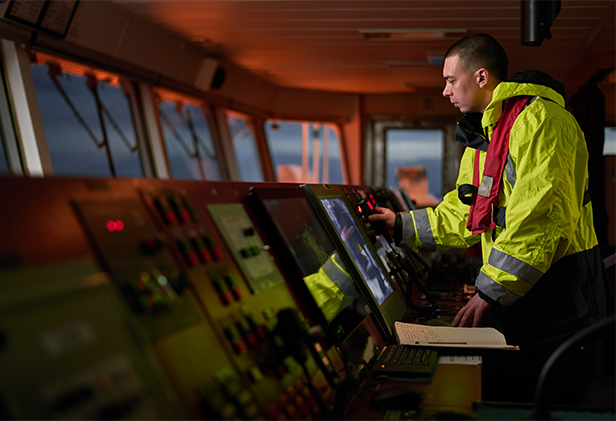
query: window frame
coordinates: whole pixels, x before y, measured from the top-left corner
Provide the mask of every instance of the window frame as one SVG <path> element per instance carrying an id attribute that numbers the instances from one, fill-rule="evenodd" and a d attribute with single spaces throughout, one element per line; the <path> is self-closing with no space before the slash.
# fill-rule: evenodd
<path id="1" fill-rule="evenodd" d="M 348 167 L 346 164 L 346 150 L 342 136 L 342 131 L 338 123 L 327 121 L 303 120 L 296 119 L 276 118 L 270 118 L 263 120 L 262 126 L 266 145 L 269 153 L 269 145 L 265 128 L 265 124 L 269 123 L 274 124 L 282 122 L 302 124 L 302 151 L 301 162 L 302 174 L 308 174 L 308 156 L 305 152 L 308 147 L 306 143 L 308 135 L 308 129 L 307 125 L 320 126 L 333 131 L 337 139 L 338 146 L 340 157 L 340 162 L 342 177 L 342 184 L 348 184 L 349 177 L 348 172 Z M 314 153 L 313 156 L 313 169 L 312 180 L 303 181 L 309 183 L 319 183 L 319 178 L 323 178 L 330 173 L 321 173 L 322 168 L 320 168 L 315 180 L 314 167 Z M 270 155 L 270 164 L 273 172 L 272 177 L 277 183 L 276 170 Z M 323 137 L 322 154 L 325 150 L 325 140 L 330 137 L 324 133 Z M 324 183 L 335 184 L 328 180 L 323 180 Z M 322 157 L 324 162 L 328 153 Z M 323 164 L 323 168 L 327 167 Z"/>
<path id="2" fill-rule="evenodd" d="M 386 149 L 386 132 L 391 129 L 430 130 L 442 130 L 444 138 L 443 145 L 443 167 L 442 188 L 443 194 L 455 189 L 463 147 L 459 143 L 452 141 L 456 123 L 455 119 L 444 119 L 413 121 L 397 121 L 384 118 L 371 120 L 368 127 L 365 141 L 364 184 L 379 186 L 385 186 L 387 158 Z"/>

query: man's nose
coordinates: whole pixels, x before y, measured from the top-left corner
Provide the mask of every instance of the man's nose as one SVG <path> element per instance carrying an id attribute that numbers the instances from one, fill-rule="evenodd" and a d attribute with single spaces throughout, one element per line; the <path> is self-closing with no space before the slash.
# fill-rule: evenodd
<path id="1" fill-rule="evenodd" d="M 442 95 L 445 97 L 447 97 L 451 95 L 451 93 L 447 85 L 446 85 L 442 92 Z"/>

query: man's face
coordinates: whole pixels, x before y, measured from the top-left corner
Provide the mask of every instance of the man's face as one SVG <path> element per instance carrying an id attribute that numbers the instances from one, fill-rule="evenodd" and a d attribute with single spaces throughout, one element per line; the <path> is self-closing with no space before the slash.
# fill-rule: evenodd
<path id="1" fill-rule="evenodd" d="M 443 70 L 443 76 L 446 82 L 445 88 L 442 92 L 443 96 L 447 97 L 454 106 L 464 113 L 473 112 L 483 112 L 485 107 L 483 103 L 476 72 L 467 72 L 462 65 L 458 55 L 454 55 L 445 59 Z"/>

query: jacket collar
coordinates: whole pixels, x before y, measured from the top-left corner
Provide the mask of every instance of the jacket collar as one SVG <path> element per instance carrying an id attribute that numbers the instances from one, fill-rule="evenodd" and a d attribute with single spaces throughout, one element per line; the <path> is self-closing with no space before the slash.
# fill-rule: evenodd
<path id="1" fill-rule="evenodd" d="M 454 141 L 458 142 L 467 147 L 484 151 L 487 151 L 488 143 L 481 124 L 482 118 L 482 113 L 475 112 L 477 113 L 468 113 L 463 116 L 457 124 L 454 133 Z"/>
<path id="2" fill-rule="evenodd" d="M 493 126 L 500 118 L 503 108 L 503 101 L 509 98 L 517 96 L 535 96 L 550 100 L 558 104 L 563 108 L 565 105 L 565 96 L 564 85 L 544 73 L 534 70 L 521 72 L 505 80 L 498 84 L 494 91 L 492 100 L 483 113 L 482 126 L 485 127 Z"/>
<path id="3" fill-rule="evenodd" d="M 487 151 L 488 143 L 486 132 L 486 128 L 495 125 L 502 115 L 503 103 L 506 99 L 517 96 L 538 96 L 555 102 L 561 106 L 565 106 L 565 96 L 564 85 L 544 73 L 534 70 L 522 71 L 498 84 L 494 91 L 492 100 L 483 113 L 466 113 L 457 124 L 454 133 L 454 140 L 467 147 Z"/>

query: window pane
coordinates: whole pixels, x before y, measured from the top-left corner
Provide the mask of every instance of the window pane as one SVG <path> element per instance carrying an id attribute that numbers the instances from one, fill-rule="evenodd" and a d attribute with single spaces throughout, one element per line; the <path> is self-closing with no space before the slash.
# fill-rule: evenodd
<path id="1" fill-rule="evenodd" d="M 104 144 L 104 137 L 94 94 L 88 86 L 87 77 L 74 75 L 63 72 L 55 77 L 59 87 L 54 82 L 49 73 L 49 66 L 34 64 L 31 68 L 40 110 L 53 169 L 56 175 L 83 176 L 112 176 L 112 166 L 118 177 L 142 177 L 143 173 L 129 103 L 121 87 L 113 85 L 105 81 L 99 81 L 96 88 L 101 105 L 100 112 L 103 116 L 104 128 L 108 141 L 108 148 Z"/>
<path id="2" fill-rule="evenodd" d="M 604 146 L 603 155 L 616 155 L 616 127 L 605 127 L 605 139 Z"/>
<path id="3" fill-rule="evenodd" d="M 443 145 L 444 135 L 442 130 L 389 129 L 386 133 L 386 168 L 387 173 L 386 182 L 388 187 L 399 187 L 404 188 L 419 207 L 436 205 L 442 199 Z"/>
<path id="4" fill-rule="evenodd" d="M 330 125 L 304 122 L 278 121 L 268 121 L 264 126 L 272 161 L 276 174 L 277 181 L 286 182 L 312 182 L 338 184 L 344 184 L 339 143 L 335 130 Z M 306 168 L 302 168 L 304 164 L 302 148 L 304 135 L 306 137 L 307 145 L 305 158 Z M 315 166 L 318 172 L 315 177 Z M 317 157 L 315 162 L 315 152 Z"/>
<path id="5" fill-rule="evenodd" d="M 340 152 L 339 140 L 335 130 L 328 126 L 325 126 L 329 133 L 328 168 L 328 172 L 321 182 L 333 184 L 343 184 L 344 182 L 342 167 L 342 158 Z"/>
<path id="6" fill-rule="evenodd" d="M 234 116 L 228 115 L 227 118 L 231 135 L 233 142 L 233 146 L 240 175 L 241 181 L 254 182 L 260 182 L 264 181 L 260 163 L 258 149 L 257 151 L 255 136 L 251 125 L 244 119 Z"/>
<path id="7" fill-rule="evenodd" d="M 211 180 L 220 181 L 221 177 L 209 124 L 200 106 L 189 103 L 182 104 L 172 101 L 162 101 L 158 103 L 159 116 L 168 157 L 173 177 L 177 179 L 204 180 Z"/>
<path id="8" fill-rule="evenodd" d="M 8 174 L 9 172 L 8 163 L 2 139 L 0 139 L 0 174 Z"/>

